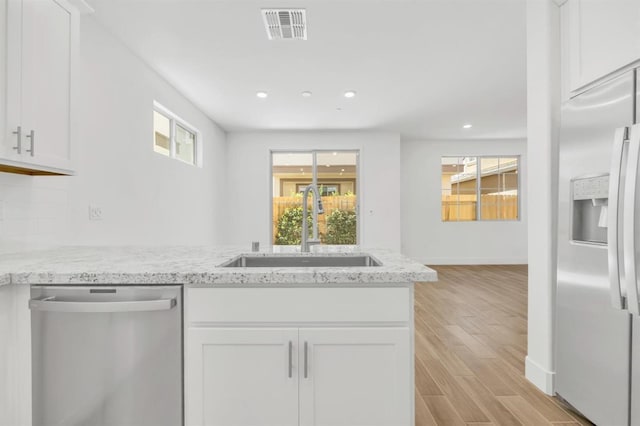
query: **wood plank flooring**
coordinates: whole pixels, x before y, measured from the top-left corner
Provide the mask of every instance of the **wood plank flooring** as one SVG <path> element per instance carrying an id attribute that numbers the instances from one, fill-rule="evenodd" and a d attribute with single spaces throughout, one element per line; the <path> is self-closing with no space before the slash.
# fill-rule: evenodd
<path id="1" fill-rule="evenodd" d="M 527 267 L 523 265 L 465 266 L 431 266 L 438 271 L 439 282 L 420 284 L 415 286 L 416 408 L 416 426 L 449 425 L 593 425 L 588 421 L 562 404 L 558 399 L 547 396 L 524 378 L 524 362 L 527 351 Z"/>

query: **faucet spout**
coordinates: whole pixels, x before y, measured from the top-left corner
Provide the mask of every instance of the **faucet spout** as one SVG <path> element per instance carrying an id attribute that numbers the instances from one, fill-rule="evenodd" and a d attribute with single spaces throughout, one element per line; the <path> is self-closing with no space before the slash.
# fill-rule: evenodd
<path id="1" fill-rule="evenodd" d="M 321 198 L 317 186 L 314 184 L 309 184 L 304 190 L 303 194 L 302 219 L 301 242 L 301 252 L 310 252 L 310 245 L 319 244 L 320 242 L 318 235 L 318 230 L 317 219 L 312 223 L 313 235 L 311 239 L 309 238 L 308 221 L 307 217 L 308 215 L 308 196 L 309 192 L 312 192 L 315 202 L 311 204 L 314 219 L 318 213 L 323 215 L 324 211 Z"/>

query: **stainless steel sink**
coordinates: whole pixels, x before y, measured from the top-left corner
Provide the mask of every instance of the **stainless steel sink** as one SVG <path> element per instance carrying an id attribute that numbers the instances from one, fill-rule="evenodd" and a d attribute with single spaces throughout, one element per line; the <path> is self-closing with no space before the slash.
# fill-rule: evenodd
<path id="1" fill-rule="evenodd" d="M 275 268 L 288 267 L 367 267 L 382 266 L 378 260 L 367 254 L 356 254 L 358 255 L 324 256 L 319 255 L 311 256 L 279 256 L 263 256 L 241 255 L 219 266 L 222 267 L 271 267 Z"/>

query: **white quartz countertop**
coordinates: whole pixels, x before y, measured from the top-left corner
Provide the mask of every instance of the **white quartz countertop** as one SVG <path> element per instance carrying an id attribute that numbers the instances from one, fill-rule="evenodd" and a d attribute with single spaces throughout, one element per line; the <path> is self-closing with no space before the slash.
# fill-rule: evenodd
<path id="1" fill-rule="evenodd" d="M 323 255 L 338 256 L 359 253 L 369 254 L 383 264 L 375 267 L 282 267 L 224 268 L 219 266 L 242 254 L 255 256 L 278 255 L 302 255 L 298 246 L 279 246 L 269 247 L 258 253 L 251 253 L 249 248 L 229 247 L 144 247 L 137 246 L 110 247 L 76 246 L 26 250 L 0 254 L 0 284 L 56 284 L 60 285 L 79 284 L 172 284 L 221 285 L 311 285 L 334 284 L 398 284 L 412 282 L 437 281 L 437 272 L 400 254 L 385 250 L 362 248 L 355 246 L 312 246 L 313 253 L 304 255 L 317 256 Z"/>

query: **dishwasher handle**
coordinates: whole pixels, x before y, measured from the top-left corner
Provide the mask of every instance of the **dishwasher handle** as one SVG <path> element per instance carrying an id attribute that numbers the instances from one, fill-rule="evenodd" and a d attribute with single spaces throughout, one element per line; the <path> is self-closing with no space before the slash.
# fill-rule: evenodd
<path id="1" fill-rule="evenodd" d="M 135 301 L 121 301 L 101 302 L 79 301 L 70 301 L 58 300 L 54 297 L 46 297 L 41 299 L 33 299 L 29 300 L 29 309 L 36 311 L 63 312 L 68 313 L 114 313 L 137 312 L 155 311 L 172 310 L 177 304 L 176 298 L 166 299 Z"/>

